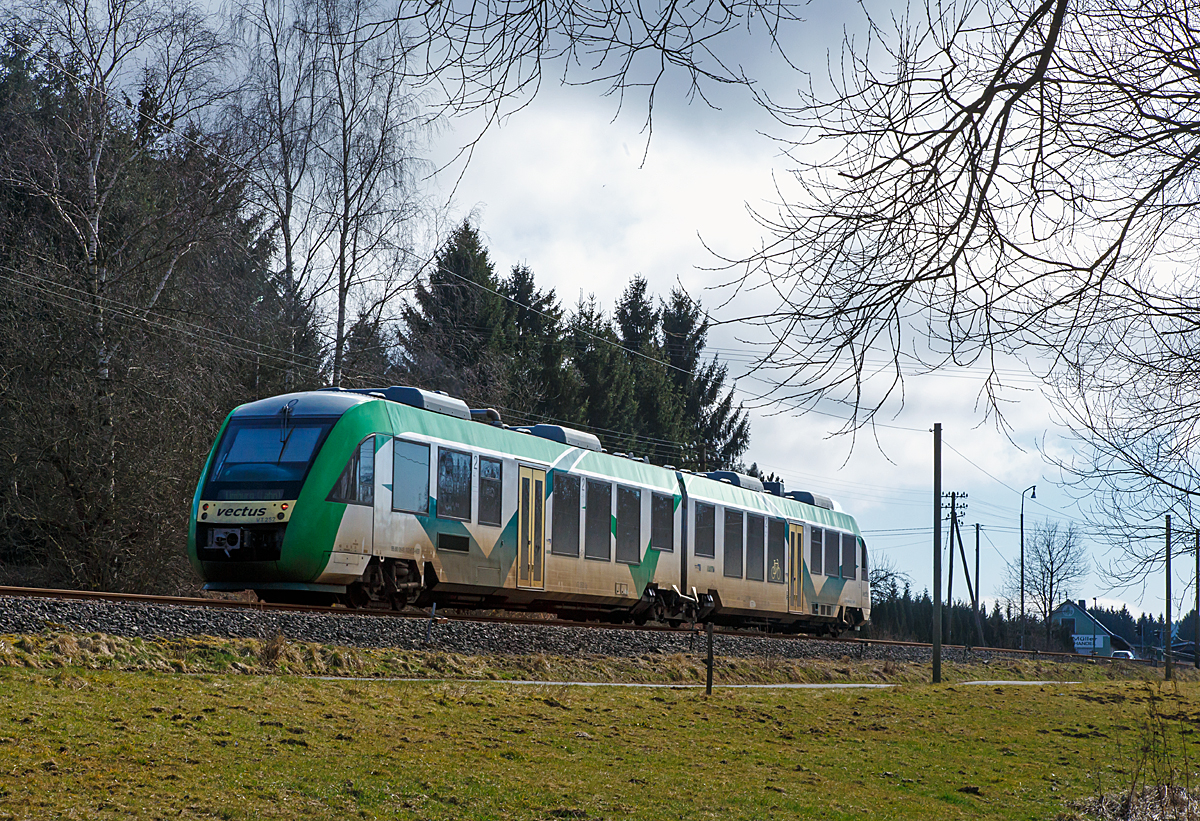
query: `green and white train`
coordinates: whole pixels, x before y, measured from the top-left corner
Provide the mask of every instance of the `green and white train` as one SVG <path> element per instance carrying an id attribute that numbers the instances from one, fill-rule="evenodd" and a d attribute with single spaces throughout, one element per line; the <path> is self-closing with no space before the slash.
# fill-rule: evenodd
<path id="1" fill-rule="evenodd" d="M 824 497 L 799 493 L 730 472 L 698 474 L 604 452 L 593 435 L 554 425 L 507 428 L 494 410 L 474 411 L 458 399 L 413 388 L 393 387 L 379 390 L 328 390 L 284 395 L 241 405 L 228 416 L 207 461 L 194 498 L 189 537 L 189 558 L 211 591 L 254 590 L 262 600 L 402 607 L 411 604 L 474 609 L 538 610 L 575 618 L 678 623 L 693 621 L 825 633 L 857 628 L 870 617 L 866 546 L 853 519 Z"/>

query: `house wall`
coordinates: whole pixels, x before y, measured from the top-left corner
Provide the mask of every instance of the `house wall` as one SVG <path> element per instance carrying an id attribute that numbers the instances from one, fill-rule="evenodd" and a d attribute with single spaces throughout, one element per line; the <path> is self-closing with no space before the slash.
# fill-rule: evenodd
<path id="1" fill-rule="evenodd" d="M 1053 613 L 1051 617 L 1052 624 L 1060 624 L 1065 619 L 1074 620 L 1075 628 L 1072 636 L 1075 652 L 1082 655 L 1111 656 L 1113 649 L 1110 635 L 1086 611 L 1073 604 L 1066 604 Z"/>

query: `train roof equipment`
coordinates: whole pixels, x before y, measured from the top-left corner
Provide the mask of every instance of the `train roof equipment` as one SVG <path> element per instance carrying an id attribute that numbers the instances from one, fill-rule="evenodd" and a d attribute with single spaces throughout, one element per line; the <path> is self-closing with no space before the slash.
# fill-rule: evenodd
<path id="1" fill-rule="evenodd" d="M 558 425 L 536 424 L 528 429 L 532 435 L 570 446 L 598 452 L 602 451 L 600 440 L 593 434 Z"/>
<path id="2" fill-rule="evenodd" d="M 704 473 L 705 476 L 716 481 L 724 481 L 737 487 L 762 493 L 764 489 L 762 482 L 758 479 L 749 475 L 741 474 L 731 471 L 720 470 Z"/>
<path id="3" fill-rule="evenodd" d="M 791 491 L 782 495 L 786 498 L 789 498 L 810 505 L 830 510 L 836 510 L 835 502 L 828 497 L 807 491 Z"/>
<path id="4" fill-rule="evenodd" d="M 385 388 L 359 388 L 355 389 L 335 388 L 324 388 L 322 392 L 335 392 L 352 393 L 383 398 L 390 401 L 466 420 L 472 419 L 471 409 L 464 401 L 441 392 L 432 392 L 413 387 L 403 386 L 392 386 Z"/>
<path id="5" fill-rule="evenodd" d="M 471 418 L 474 421 L 497 427 L 504 427 L 501 417 L 498 411 L 490 407 L 488 408 L 474 408 L 470 409 Z"/>

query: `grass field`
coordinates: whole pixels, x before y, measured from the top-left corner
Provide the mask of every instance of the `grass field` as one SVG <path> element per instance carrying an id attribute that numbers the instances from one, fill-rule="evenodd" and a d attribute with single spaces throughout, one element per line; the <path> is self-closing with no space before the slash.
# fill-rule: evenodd
<path id="1" fill-rule="evenodd" d="M 1090 677 L 1086 683 L 1004 687 L 916 684 L 918 670 L 892 669 L 901 684 L 889 690 L 732 690 L 585 688 L 548 685 L 308 678 L 279 670 L 289 658 L 317 652 L 278 642 L 252 646 L 212 642 L 201 663 L 178 647 L 60 636 L 0 639 L 0 663 L 24 658 L 24 665 L 0 667 L 0 818 L 590 819 L 977 818 L 1051 819 L 1077 817 L 1073 800 L 1128 789 L 1133 779 L 1182 779 L 1194 757 L 1191 732 L 1200 720 L 1200 690 L 1196 683 L 1165 684 L 1152 680 L 1103 680 L 1087 665 L 1055 666 L 1060 672 Z M 222 672 L 159 671 L 155 653 Z M 271 674 L 232 672 L 248 646 Z M 481 675 L 498 675 L 484 660 L 474 661 Z M 526 661 L 555 669 L 558 659 Z"/>

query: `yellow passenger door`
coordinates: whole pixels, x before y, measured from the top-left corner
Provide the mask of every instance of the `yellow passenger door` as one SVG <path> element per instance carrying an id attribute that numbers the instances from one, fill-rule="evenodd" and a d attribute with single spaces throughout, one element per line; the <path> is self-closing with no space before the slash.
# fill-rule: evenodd
<path id="1" fill-rule="evenodd" d="M 519 516 L 518 587 L 544 590 L 544 528 L 545 512 L 544 508 L 546 471 L 522 466 L 519 470 Z"/>
<path id="2" fill-rule="evenodd" d="M 803 613 L 803 577 L 802 573 L 804 541 L 804 526 L 792 523 L 788 523 L 789 541 L 788 572 L 789 584 L 788 611 L 794 613 Z"/>

